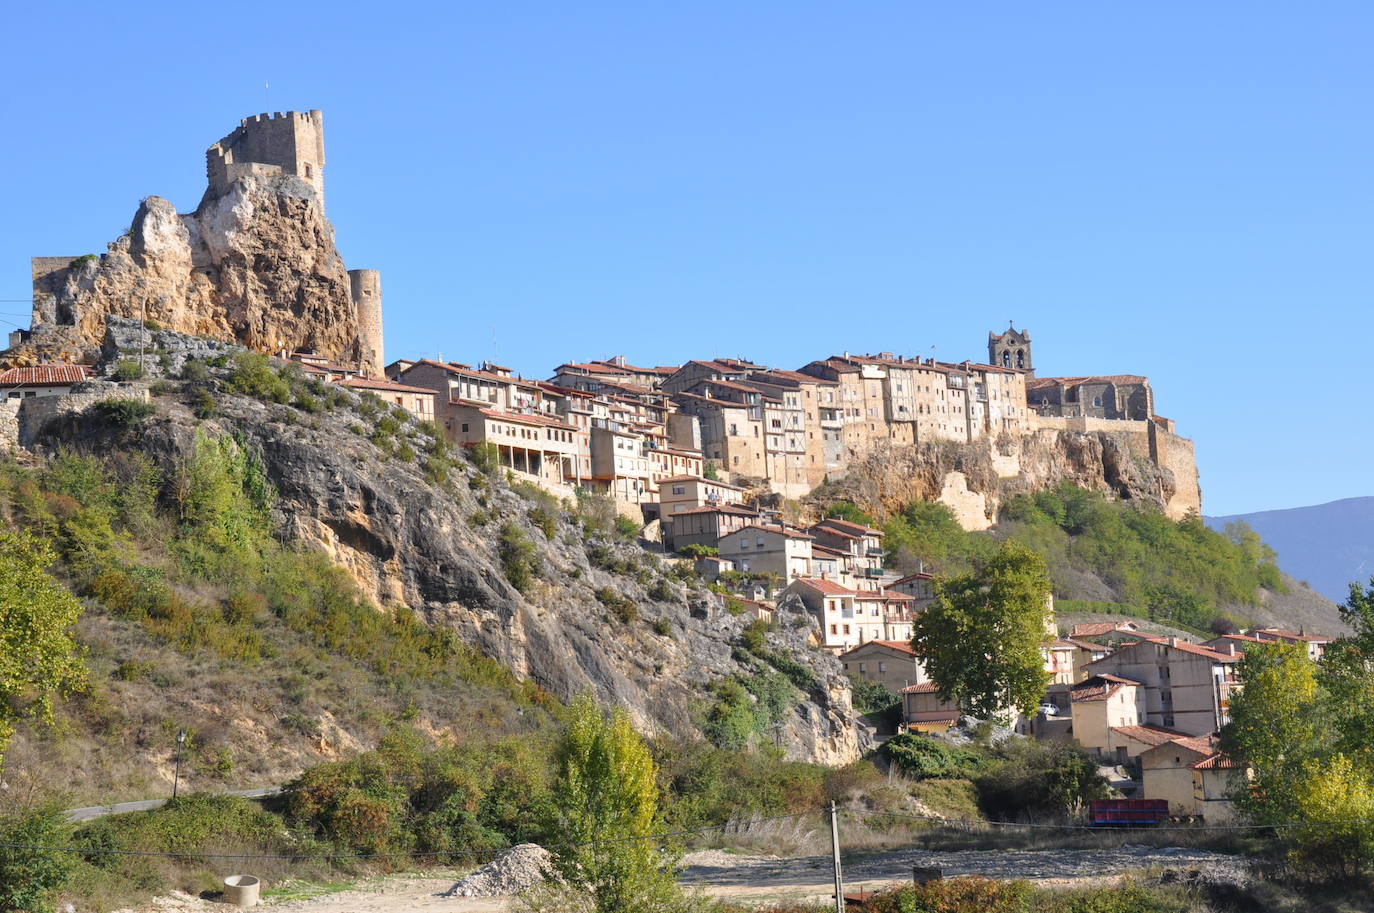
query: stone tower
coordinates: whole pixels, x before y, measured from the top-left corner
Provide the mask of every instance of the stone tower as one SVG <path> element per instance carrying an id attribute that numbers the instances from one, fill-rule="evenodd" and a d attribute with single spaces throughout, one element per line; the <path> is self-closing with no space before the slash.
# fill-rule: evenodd
<path id="1" fill-rule="evenodd" d="M 1009 324 L 1008 329 L 1002 333 L 989 332 L 988 348 L 989 352 L 989 364 L 1002 367 L 1025 370 L 1033 374 L 1034 370 L 1031 352 L 1031 341 L 1028 331 L 1019 331 Z"/>
<path id="2" fill-rule="evenodd" d="M 312 110 L 306 113 L 291 111 L 269 115 L 265 113 L 243 119 L 238 127 L 206 150 L 208 188 L 204 200 L 211 200 L 223 195 L 236 178 L 249 173 L 294 175 L 311 184 L 318 191 L 321 208 L 324 204 L 323 168 L 325 163 L 322 118 L 322 111 Z"/>
<path id="3" fill-rule="evenodd" d="M 361 373 L 372 378 L 381 378 L 383 365 L 383 334 L 380 271 L 369 269 L 348 270 L 351 297 L 357 313 L 359 361 Z"/>

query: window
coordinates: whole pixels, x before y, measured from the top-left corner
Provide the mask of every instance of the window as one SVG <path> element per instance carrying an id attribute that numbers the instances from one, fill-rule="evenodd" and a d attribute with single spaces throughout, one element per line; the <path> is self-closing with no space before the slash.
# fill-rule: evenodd
<path id="1" fill-rule="evenodd" d="M 843 627 L 843 633 L 846 635 L 851 634 L 850 625 L 846 624 Z"/>
<path id="2" fill-rule="evenodd" d="M 685 494 L 685 486 L 680 485 L 676 485 L 672 487 L 672 494 L 677 495 L 681 495 Z"/>
<path id="3" fill-rule="evenodd" d="M 880 661 L 878 665 L 878 671 L 880 674 L 886 672 L 886 666 L 885 662 Z"/>
<path id="4" fill-rule="evenodd" d="M 465 433 L 469 431 L 469 423 L 462 423 L 460 427 L 461 431 Z"/>
<path id="5" fill-rule="evenodd" d="M 866 672 L 866 663 L 858 663 L 858 672 L 862 673 Z"/>
<path id="6" fill-rule="evenodd" d="M 838 625 L 832 623 L 830 626 L 830 634 L 834 635 L 838 634 Z"/>

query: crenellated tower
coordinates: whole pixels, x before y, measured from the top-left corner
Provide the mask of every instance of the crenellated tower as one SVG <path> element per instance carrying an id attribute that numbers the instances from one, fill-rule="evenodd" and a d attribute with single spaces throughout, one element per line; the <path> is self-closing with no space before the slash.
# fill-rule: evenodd
<path id="1" fill-rule="evenodd" d="M 322 114 L 318 109 L 303 113 L 292 111 L 261 114 L 241 120 L 239 127 L 207 149 L 207 187 L 205 200 L 215 199 L 224 194 L 237 177 L 252 173 L 293 175 L 311 184 L 318 191 L 321 208 L 324 204 L 323 170 L 325 165 Z"/>

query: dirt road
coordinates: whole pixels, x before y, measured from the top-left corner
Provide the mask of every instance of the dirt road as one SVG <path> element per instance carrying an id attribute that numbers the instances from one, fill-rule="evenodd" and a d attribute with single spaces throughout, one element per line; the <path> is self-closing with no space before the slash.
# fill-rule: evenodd
<path id="1" fill-rule="evenodd" d="M 1027 878 L 1051 884 L 1070 884 L 1111 878 L 1129 872 L 1158 867 L 1203 871 L 1224 880 L 1244 880 L 1245 863 L 1235 857 L 1193 849 L 1125 846 L 1106 850 L 969 851 L 941 852 L 918 850 L 888 851 L 847 858 L 844 872 L 847 889 L 872 888 L 909 879 L 912 866 L 939 867 L 948 875 L 981 875 L 998 878 Z M 687 855 L 682 881 L 713 896 L 758 902 L 825 898 L 833 895 L 829 856 L 785 858 L 738 855 L 713 849 Z M 359 884 L 355 889 L 306 899 L 272 903 L 273 910 L 306 913 L 400 913 L 412 910 L 432 910 L 447 913 L 494 913 L 508 909 L 510 898 L 446 897 L 446 893 L 458 879 L 456 871 L 384 877 Z M 132 913 L 224 913 L 223 905 L 182 894 L 158 899 Z"/>

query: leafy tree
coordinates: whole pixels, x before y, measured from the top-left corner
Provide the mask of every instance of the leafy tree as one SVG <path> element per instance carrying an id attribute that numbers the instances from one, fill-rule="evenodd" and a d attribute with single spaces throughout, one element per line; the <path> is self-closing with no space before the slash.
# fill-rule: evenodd
<path id="1" fill-rule="evenodd" d="M 32 913 L 46 913 L 52 909 L 52 893 L 61 888 L 76 865 L 71 853 L 35 848 L 46 846 L 59 846 L 68 842 L 68 827 L 58 806 L 45 807 L 10 814 L 0 819 L 0 911 L 28 911 Z"/>
<path id="2" fill-rule="evenodd" d="M 893 693 L 885 684 L 860 678 L 852 681 L 852 705 L 862 713 L 879 713 L 890 709 L 900 702 L 899 696 Z"/>
<path id="3" fill-rule="evenodd" d="M 1297 784 L 1307 776 L 1302 764 L 1325 740 L 1326 721 L 1319 703 L 1317 669 L 1301 646 L 1280 644 L 1249 645 L 1236 670 L 1245 687 L 1231 696 L 1229 709 L 1231 720 L 1222 732 L 1222 750 L 1234 758 L 1243 760 L 1254 772 L 1253 790 L 1249 784 L 1238 783 L 1235 801 L 1257 821 L 1272 823 L 1290 821 L 1300 814 L 1296 793 Z"/>
<path id="4" fill-rule="evenodd" d="M 657 769 L 646 744 L 635 732 L 624 709 L 617 707 L 607 716 L 584 694 L 572 704 L 569 723 L 555 754 L 557 777 L 554 815 L 549 829 L 564 839 L 552 849 L 552 870 L 574 894 L 581 895 L 596 913 L 644 913 L 672 908 L 681 897 L 673 877 L 673 856 L 663 853 L 652 836 L 659 825 Z"/>
<path id="5" fill-rule="evenodd" d="M 828 506 L 825 514 L 827 518 L 838 519 L 872 528 L 876 522 L 873 517 L 853 503 L 845 501 L 839 501 Z"/>
<path id="6" fill-rule="evenodd" d="M 84 685 L 85 671 L 82 656 L 71 636 L 71 630 L 81 613 L 81 604 L 47 572 L 56 558 L 50 548 L 27 533 L 0 533 L 0 762 L 13 729 L 13 721 L 20 712 L 51 720 L 53 696 L 73 693 Z"/>
<path id="7" fill-rule="evenodd" d="M 1007 542 L 976 572 L 936 581 L 936 599 L 915 622 L 912 644 L 942 696 L 974 715 L 987 718 L 1012 707 L 1028 712 L 1041 700 L 1048 682 L 1040 650 L 1046 635 L 1050 581 L 1043 559 L 1015 542 Z"/>

